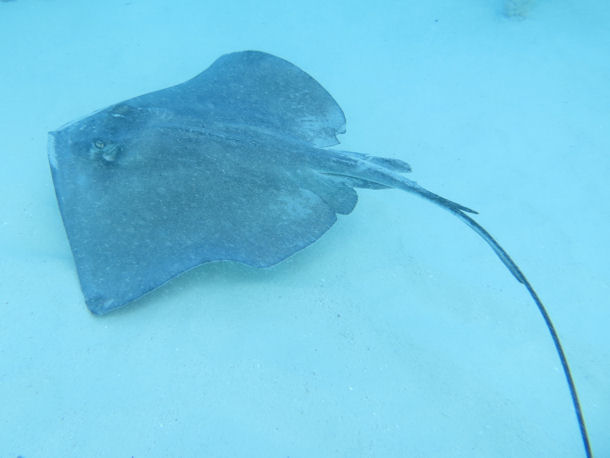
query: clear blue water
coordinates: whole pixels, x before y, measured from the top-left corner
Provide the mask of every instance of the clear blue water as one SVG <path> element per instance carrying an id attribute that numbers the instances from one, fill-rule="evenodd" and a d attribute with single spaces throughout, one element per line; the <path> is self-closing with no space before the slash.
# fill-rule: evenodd
<path id="1" fill-rule="evenodd" d="M 196 1 L 113 1 L 98 2 L 21 0 L 0 3 L 0 328 L 0 457 L 163 457 L 170 456 L 249 457 L 575 457 L 584 455 L 566 384 L 550 338 L 531 299 L 478 237 L 452 215 L 400 191 L 361 191 L 357 210 L 337 223 L 319 242 L 274 268 L 261 271 L 228 264 L 209 265 L 186 274 L 128 308 L 102 318 L 92 317 L 85 307 L 55 198 L 46 155 L 47 131 L 117 101 L 182 82 L 203 70 L 223 53 L 245 49 L 261 49 L 291 61 L 315 77 L 337 100 L 347 116 L 347 132 L 341 139 L 344 149 L 401 158 L 413 165 L 413 178 L 433 191 L 480 211 L 478 219 L 508 250 L 541 295 L 557 327 L 573 371 L 596 457 L 610 456 L 610 353 L 607 258 L 610 191 L 610 5 L 601 0 L 517 1 L 485 1 L 372 2 Z"/>

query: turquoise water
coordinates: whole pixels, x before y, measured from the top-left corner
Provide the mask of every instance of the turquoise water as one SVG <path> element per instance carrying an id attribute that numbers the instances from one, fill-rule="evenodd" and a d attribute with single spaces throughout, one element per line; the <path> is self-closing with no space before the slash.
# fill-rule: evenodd
<path id="1" fill-rule="evenodd" d="M 403 159 L 413 166 L 412 178 L 433 191 L 480 211 L 478 219 L 507 249 L 538 291 L 557 327 L 573 371 L 595 456 L 610 456 L 610 353 L 608 293 L 610 272 L 603 250 L 608 246 L 610 147 L 610 6 L 601 1 L 471 1 L 387 2 L 378 8 L 367 2 L 269 2 L 124 1 L 88 2 L 17 0 L 0 4 L 0 246 L 0 457 L 405 457 L 571 457 L 585 456 L 566 384 L 548 332 L 528 294 L 475 234 L 450 214 L 400 191 L 361 190 L 359 206 L 312 246 L 267 271 L 226 264 L 208 265 L 182 276 L 132 306 L 101 318 L 91 316 L 85 306 L 55 198 L 46 153 L 47 132 L 111 103 L 182 82 L 208 67 L 220 54 L 255 48 L 283 57 L 313 75 L 337 100 L 348 118 L 341 148 Z"/>

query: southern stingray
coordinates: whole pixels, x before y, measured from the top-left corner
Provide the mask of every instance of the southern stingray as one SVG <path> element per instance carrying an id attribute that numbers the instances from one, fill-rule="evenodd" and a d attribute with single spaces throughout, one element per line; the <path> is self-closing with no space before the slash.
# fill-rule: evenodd
<path id="1" fill-rule="evenodd" d="M 357 202 L 356 188 L 397 188 L 424 198 L 446 209 L 467 224 L 489 245 L 511 273 L 528 290 L 549 329 L 567 380 L 587 455 L 591 454 L 585 426 L 574 384 L 562 346 L 547 311 L 521 270 L 491 235 L 470 216 L 475 211 L 434 194 L 403 175 L 411 169 L 404 161 L 324 148 L 338 144 L 337 135 L 345 132 L 345 116 L 336 102 L 316 80 L 289 62 L 262 52 L 246 51 L 221 56 L 207 70 L 181 84 L 117 103 L 49 134 L 49 158 L 56 194 L 86 303 L 91 312 L 99 316 L 126 305 L 176 276 L 206 262 L 233 261 L 260 268 L 274 265 L 314 242 L 334 224 L 338 214 L 350 214 Z"/>

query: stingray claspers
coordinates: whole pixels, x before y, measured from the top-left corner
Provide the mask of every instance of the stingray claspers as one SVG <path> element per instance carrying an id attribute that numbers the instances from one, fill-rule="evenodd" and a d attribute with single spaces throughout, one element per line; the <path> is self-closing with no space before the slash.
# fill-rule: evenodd
<path id="1" fill-rule="evenodd" d="M 326 148 L 337 144 L 337 134 L 345 133 L 345 117 L 340 107 L 318 82 L 293 64 L 264 52 L 246 51 L 221 56 L 207 70 L 181 84 L 121 102 L 49 133 L 49 159 L 59 206 L 69 240 L 85 300 L 92 313 L 101 315 L 126 305 L 178 275 L 206 262 L 233 261 L 256 267 L 272 266 L 319 239 L 335 222 L 338 214 L 350 214 L 357 202 L 356 188 L 397 188 L 420 196 L 451 212 L 474 230 L 493 250 L 516 279 L 525 286 L 546 322 L 564 369 L 587 455 L 591 454 L 583 416 L 565 354 L 546 309 L 522 272 L 496 240 L 470 216 L 474 211 L 430 192 L 403 175 L 411 170 L 407 162 Z"/>

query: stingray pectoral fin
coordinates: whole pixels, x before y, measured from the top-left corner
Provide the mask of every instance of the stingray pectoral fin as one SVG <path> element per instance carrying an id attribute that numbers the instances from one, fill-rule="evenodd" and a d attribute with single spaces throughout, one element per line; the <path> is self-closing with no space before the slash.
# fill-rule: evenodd
<path id="1" fill-rule="evenodd" d="M 206 70 L 194 78 L 177 87 L 177 96 L 183 104 L 187 105 L 189 110 L 197 110 L 198 117 L 206 117 L 213 106 L 213 122 L 231 125 L 247 126 L 271 132 L 281 136 L 295 138 L 319 147 L 336 145 L 338 141 L 335 135 L 345 133 L 345 117 L 342 110 L 333 98 L 315 79 L 293 64 L 276 56 L 257 51 L 242 51 L 221 56 Z"/>

